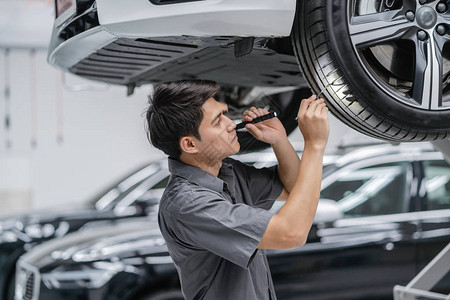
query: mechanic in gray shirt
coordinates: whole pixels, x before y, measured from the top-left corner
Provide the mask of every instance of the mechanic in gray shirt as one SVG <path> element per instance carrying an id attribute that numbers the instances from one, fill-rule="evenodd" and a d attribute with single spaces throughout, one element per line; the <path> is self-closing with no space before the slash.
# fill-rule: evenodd
<path id="1" fill-rule="evenodd" d="M 240 148 L 235 129 L 236 124 L 226 116 L 227 106 L 213 99 L 220 89 L 214 81 L 186 80 L 164 83 L 158 86 L 150 98 L 147 113 L 148 136 L 152 144 L 169 156 L 170 180 L 161 200 L 158 217 L 160 228 L 178 272 L 184 297 L 188 299 L 234 299 L 253 300 L 276 299 L 267 259 L 263 249 L 287 249 L 303 246 L 315 215 L 320 192 L 323 154 L 329 133 L 328 111 L 323 99 L 317 99 L 314 95 L 301 101 L 298 114 L 299 126 L 304 138 L 305 144 L 301 163 L 287 137 L 284 127 L 276 117 L 260 123 L 246 125 L 246 129 L 257 139 L 271 145 L 278 159 L 278 167 L 257 169 L 227 157 L 238 152 Z M 253 107 L 244 112 L 243 121 L 250 121 L 269 112 Z M 287 200 L 275 215 L 268 211 L 275 200 Z"/>

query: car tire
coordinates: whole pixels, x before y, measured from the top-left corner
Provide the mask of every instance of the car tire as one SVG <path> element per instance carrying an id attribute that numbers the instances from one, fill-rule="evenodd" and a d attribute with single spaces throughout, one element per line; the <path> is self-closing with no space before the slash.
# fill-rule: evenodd
<path id="1" fill-rule="evenodd" d="M 390 37 L 384 37 L 375 41 L 368 40 L 365 47 L 357 48 L 359 40 L 354 40 L 356 35 L 349 36 L 352 23 L 347 18 L 348 7 L 355 1 L 349 0 L 307 0 L 298 2 L 292 37 L 294 51 L 303 74 L 313 90 L 318 92 L 325 88 L 324 97 L 331 112 L 340 120 L 354 129 L 372 137 L 395 142 L 408 141 L 443 140 L 450 134 L 450 81 L 448 77 L 445 84 L 440 76 L 430 77 L 431 87 L 427 87 L 419 68 L 419 62 L 432 63 L 428 60 L 420 60 L 418 52 L 425 43 L 416 42 L 415 47 L 416 52 L 412 64 L 410 90 L 398 86 L 398 80 L 408 81 L 404 79 L 396 79 L 397 86 L 392 86 L 394 75 L 389 74 L 387 83 L 380 74 L 385 71 L 372 56 L 374 50 L 387 45 L 394 45 L 398 51 L 403 50 L 400 46 L 409 46 Z M 437 61 L 444 71 L 448 68 L 450 59 L 450 42 L 431 54 L 437 54 Z M 450 37 L 450 24 L 447 23 L 447 33 L 444 37 L 436 35 L 435 41 L 444 45 Z M 420 99 L 416 95 L 424 95 L 429 92 L 430 99 L 441 102 L 429 102 L 425 96 Z M 439 85 L 442 92 L 437 93 L 431 89 Z M 414 30 L 414 26 L 403 20 L 410 30 Z M 448 22 L 449 8 L 445 14 Z M 400 12 L 408 8 L 396 8 Z M 371 47 L 367 46 L 370 41 L 374 43 Z M 403 15 L 399 14 L 398 18 L 407 18 Z M 382 40 L 381 45 L 374 44 Z M 441 62 L 438 55 L 442 56 Z M 411 67 L 404 64 L 405 68 Z M 378 16 L 374 14 L 369 17 Z"/>
<path id="2" fill-rule="evenodd" d="M 142 297 L 140 300 L 184 300 L 184 298 L 182 292 L 179 290 L 167 290 L 169 291 L 164 291 L 158 292 L 154 294 Z"/>

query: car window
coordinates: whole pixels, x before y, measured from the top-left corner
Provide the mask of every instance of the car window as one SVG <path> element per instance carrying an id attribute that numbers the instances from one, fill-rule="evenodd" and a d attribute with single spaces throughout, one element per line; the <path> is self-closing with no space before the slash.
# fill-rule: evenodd
<path id="1" fill-rule="evenodd" d="M 168 183 L 170 176 L 167 176 L 160 181 L 154 185 L 152 189 L 165 189 Z"/>
<path id="2" fill-rule="evenodd" d="M 439 161 L 424 161 L 424 166 L 426 182 L 426 189 L 428 202 L 427 203 L 427 209 L 429 210 L 450 209 L 450 166 L 444 159 Z"/>
<path id="3" fill-rule="evenodd" d="M 136 200 L 139 201 L 151 201 L 156 203 L 160 203 L 159 202 L 168 183 L 170 176 L 168 175 L 165 177 L 149 189 L 141 196 Z"/>
<path id="4" fill-rule="evenodd" d="M 409 163 L 404 162 L 383 164 L 342 172 L 333 183 L 324 188 L 321 193 L 321 198 L 333 200 L 337 202 L 343 211 L 345 217 L 368 216 L 390 214 L 405 212 L 408 207 L 406 190 L 407 175 Z"/>
<path id="5" fill-rule="evenodd" d="M 124 197 L 129 193 L 137 186 L 149 177 L 157 172 L 161 169 L 158 163 L 154 163 L 146 166 L 142 168 L 137 171 L 135 170 L 111 186 L 104 192 L 99 196 L 94 197 L 94 200 L 91 201 L 92 205 L 98 210 L 111 209 Z"/>

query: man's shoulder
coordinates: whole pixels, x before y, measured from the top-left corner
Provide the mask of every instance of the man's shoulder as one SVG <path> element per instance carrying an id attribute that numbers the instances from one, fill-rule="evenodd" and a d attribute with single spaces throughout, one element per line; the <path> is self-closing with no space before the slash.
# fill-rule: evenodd
<path id="1" fill-rule="evenodd" d="M 171 176 L 167 186 L 165 189 L 160 201 L 160 210 L 167 212 L 175 216 L 178 212 L 185 204 L 190 202 L 193 198 L 192 188 L 189 182 L 184 178 L 177 176 Z"/>
<path id="2" fill-rule="evenodd" d="M 195 184 L 184 178 L 180 176 L 171 176 L 171 177 L 165 190 L 160 201 L 159 210 L 168 213 L 173 216 L 177 216 L 181 209 L 185 207 L 194 205 L 197 203 L 201 203 L 204 196 L 215 194 L 214 191 L 210 190 L 206 188 Z"/>

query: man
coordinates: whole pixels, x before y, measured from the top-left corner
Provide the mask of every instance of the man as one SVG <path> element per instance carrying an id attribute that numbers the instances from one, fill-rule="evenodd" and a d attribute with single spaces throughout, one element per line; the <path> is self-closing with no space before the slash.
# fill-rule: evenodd
<path id="1" fill-rule="evenodd" d="M 263 249 L 288 249 L 302 246 L 305 242 L 315 214 L 320 192 L 323 155 L 329 132 L 328 111 L 323 99 L 316 99 L 314 95 L 302 101 L 298 113 L 299 126 L 305 142 L 301 165 L 297 154 L 288 140 L 284 127 L 276 117 L 257 124 L 247 124 L 246 128 L 256 139 L 271 144 L 278 161 L 278 167 L 258 169 L 246 165 L 227 157 L 238 152 L 240 148 L 235 129 L 236 124 L 226 116 L 227 106 L 213 99 L 220 88 L 212 81 L 179 81 L 162 84 L 155 89 L 147 114 L 149 137 L 153 145 L 169 155 L 170 180 L 160 202 L 159 224 L 180 278 L 183 295 L 187 299 L 206 299 L 255 300 L 276 299 L 268 263 Z M 244 112 L 243 121 L 250 121 L 269 112 L 254 107 Z M 276 215 L 268 211 L 275 199 L 287 201 Z"/>

